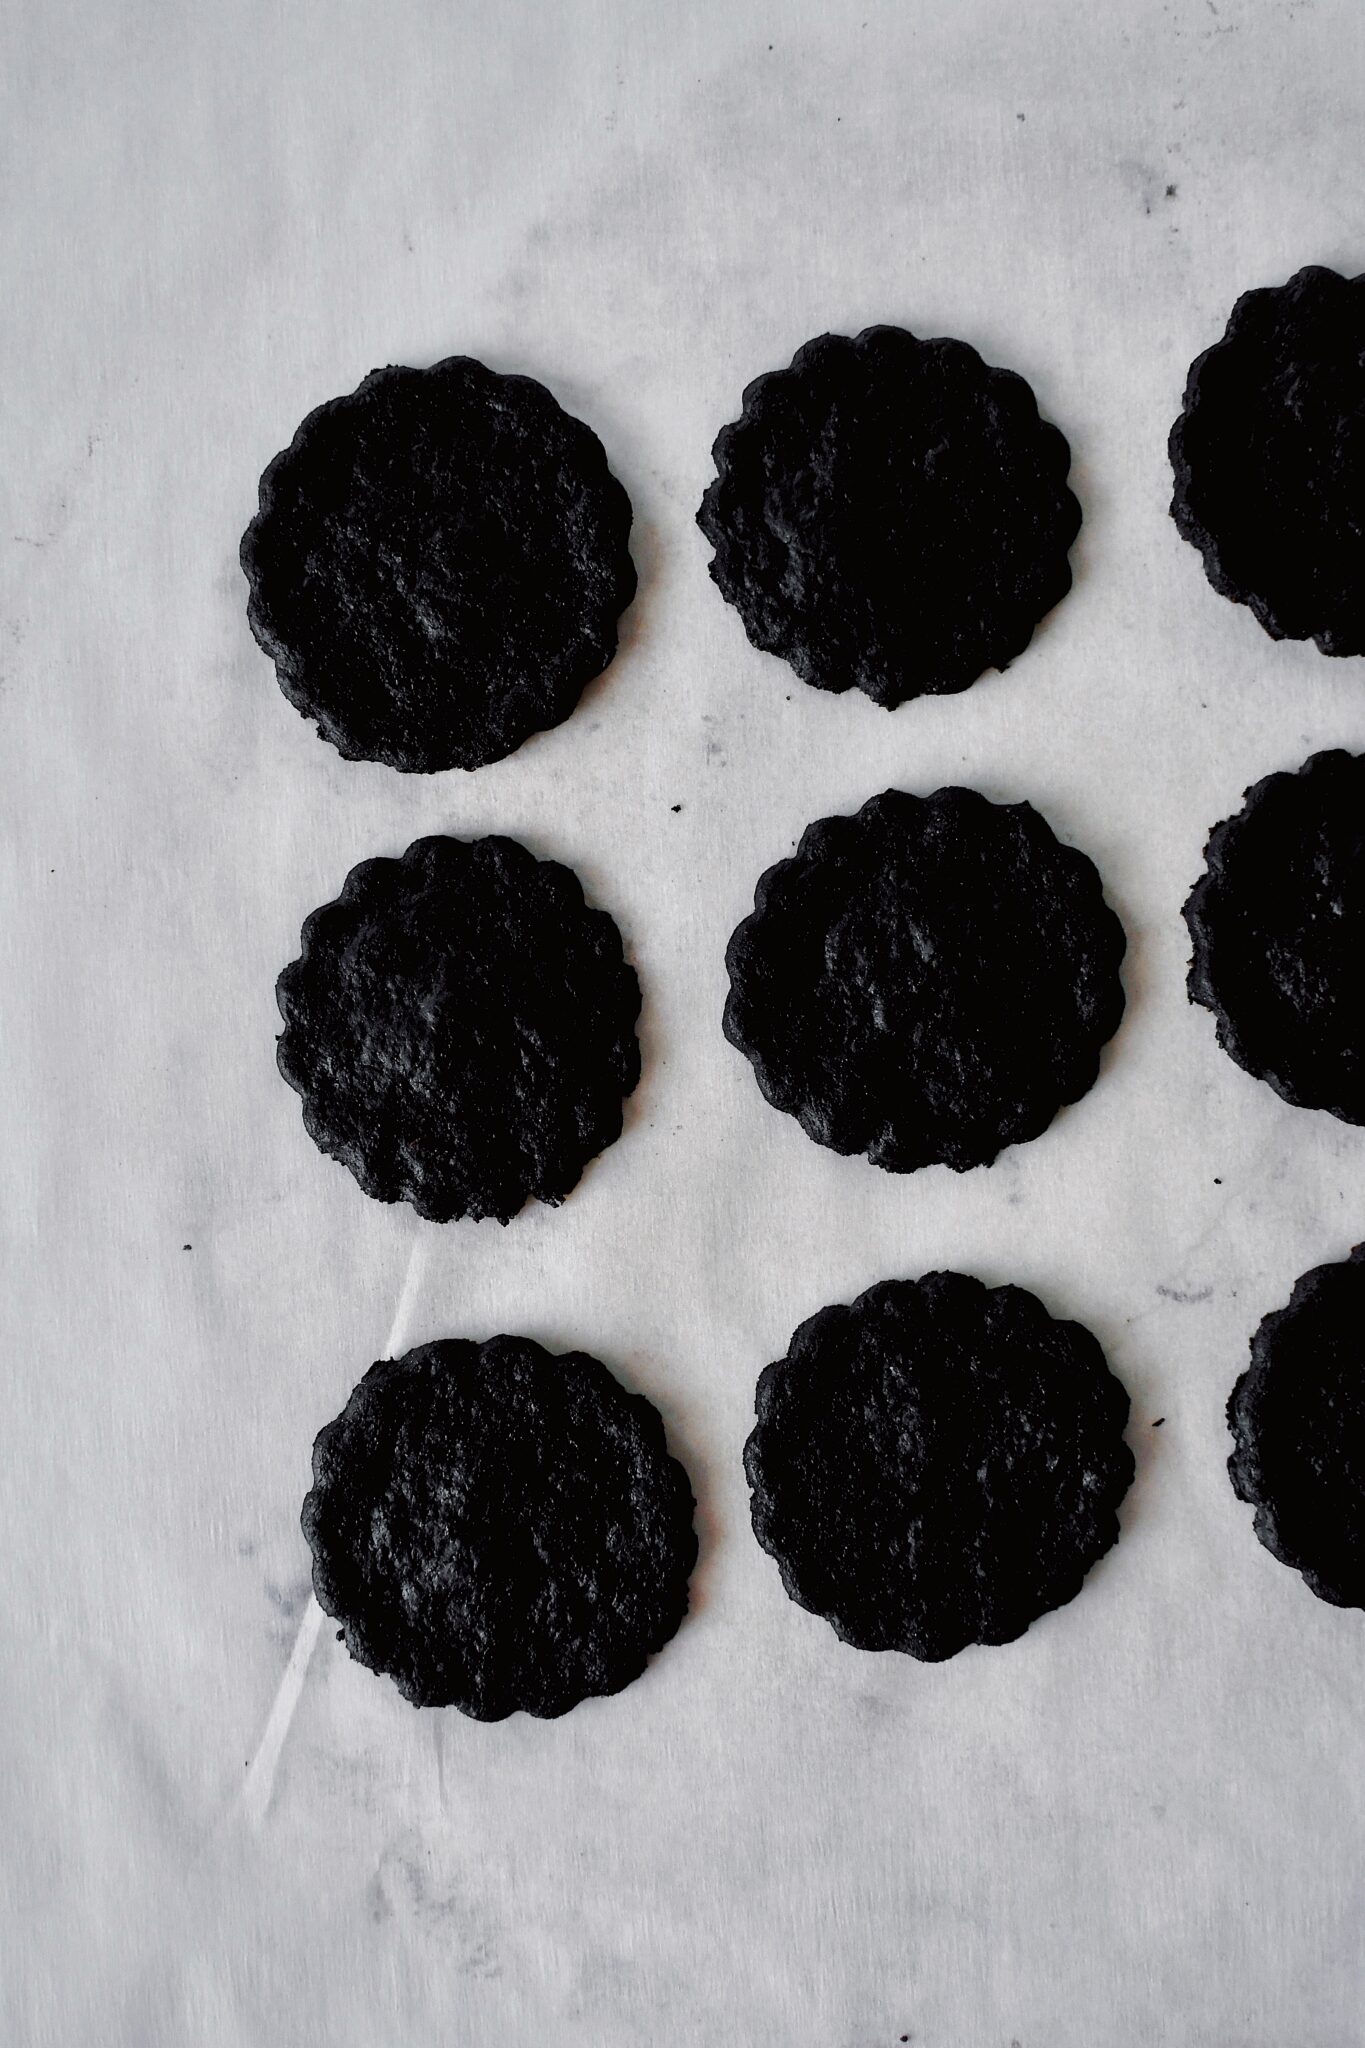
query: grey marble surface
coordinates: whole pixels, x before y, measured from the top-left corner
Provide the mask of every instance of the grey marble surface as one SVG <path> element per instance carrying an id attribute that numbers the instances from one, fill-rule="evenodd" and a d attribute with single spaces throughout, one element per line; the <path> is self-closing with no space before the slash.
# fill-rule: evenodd
<path id="1" fill-rule="evenodd" d="M 1260 1548 L 1226 1480 L 1223 1405 L 1258 1317 L 1365 1232 L 1365 1133 L 1289 1107 L 1228 1063 L 1185 996 L 1181 905 L 1205 836 L 1251 780 L 1326 744 L 1365 745 L 1365 664 L 1271 641 L 1212 591 L 1168 520 L 1165 439 L 1190 357 L 1218 335 L 1235 294 L 1315 261 L 1361 270 L 1365 20 L 1354 0 L 1130 0 L 1126 5 L 700 0 L 694 6 L 227 0 L 213 9 L 55 3 L 7 12 L 0 82 L 3 412 L 0 416 L 0 922 L 6 1627 L 0 1654 L 0 2036 L 24 2047 L 652 2045 L 1341 2048 L 1362 2038 L 1365 1615 L 1327 1608 Z M 236 548 L 260 470 L 309 407 L 382 364 L 456 352 L 539 376 L 599 431 L 634 500 L 641 588 L 618 660 L 568 724 L 479 775 L 410 779 L 340 761 L 286 705 L 247 630 Z M 372 1358 L 409 1340 L 505 1328 L 594 1351 L 658 1402 L 700 1493 L 703 1549 L 691 1619 L 639 1685 L 550 1725 L 416 1714 L 315 1627 L 297 1518 L 312 1436 Z M 719 1030 L 725 937 L 804 824 L 893 782 L 924 791 L 948 779 L 1031 801 L 1097 860 L 1130 934 L 1127 1018 L 1090 1096 L 988 1172 L 893 1178 L 819 1150 L 768 1108 Z M 757 1372 L 819 1304 L 940 1263 L 1023 1285 L 1095 1328 L 1131 1392 L 1138 1473 L 1119 1542 L 1075 1602 L 1012 1645 L 932 1667 L 853 1652 L 791 1603 L 749 1534 L 740 1458 Z M 645 985 L 645 1074 L 623 1136 L 560 1212 L 443 1231 L 371 1203 L 310 1145 L 273 1063 L 273 975 L 352 862 L 439 829 L 508 831 L 575 866 L 620 920 Z M 755 651 L 710 586 L 693 512 L 743 383 L 817 332 L 882 320 L 962 336 L 1026 375 L 1072 442 L 1085 514 L 1074 591 L 1007 675 L 897 713 L 814 693 Z"/>

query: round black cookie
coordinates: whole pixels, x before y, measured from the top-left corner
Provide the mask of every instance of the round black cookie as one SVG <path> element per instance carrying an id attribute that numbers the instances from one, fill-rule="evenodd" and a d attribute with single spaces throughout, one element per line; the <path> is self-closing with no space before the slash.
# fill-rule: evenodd
<path id="1" fill-rule="evenodd" d="M 1201 552 L 1209 582 L 1222 596 L 1247 605 L 1272 638 L 1313 639 L 1323 653 L 1338 656 L 1365 653 L 1365 276 L 1349 280 L 1326 268 L 1308 266 L 1279 288 L 1251 290 L 1236 301 L 1223 338 L 1194 361 L 1188 374 L 1183 410 L 1170 432 L 1169 449 L 1175 482 L 1171 513 L 1182 536 Z"/>
<path id="2" fill-rule="evenodd" d="M 958 1272 L 931 1272 L 916 1282 L 888 1281 L 872 1287 L 849 1306 L 827 1307 L 797 1328 L 786 1357 L 763 1370 L 756 1392 L 757 1424 L 744 1449 L 755 1535 L 778 1563 L 789 1598 L 829 1621 L 840 1639 L 864 1650 L 898 1650 L 930 1662 L 946 1659 L 970 1644 L 1014 1641 L 1041 1614 L 1074 1598 L 1088 1569 L 1118 1540 L 1117 1510 L 1135 1470 L 1123 1436 L 1130 1403 L 1092 1334 L 1079 1324 L 1052 1319 L 1034 1295 L 1011 1285 L 992 1289 Z"/>
<path id="3" fill-rule="evenodd" d="M 300 955 L 278 977 L 277 997 L 285 1028 L 278 1041 L 279 1071 L 302 1098 L 304 1122 L 318 1148 L 345 1163 L 367 1194 L 384 1201 L 407 1200 L 424 1217 L 441 1222 L 460 1217 L 511 1219 L 530 1195 L 554 1206 L 577 1184 L 586 1162 L 621 1135 L 623 1102 L 641 1072 L 635 1025 L 642 997 L 611 916 L 586 907 L 578 877 L 559 863 L 537 860 L 516 840 L 432 837 L 416 841 L 400 859 L 370 859 L 350 871 L 339 898 L 312 913 L 303 926 Z"/>
<path id="4" fill-rule="evenodd" d="M 899 1173 L 942 1162 L 960 1171 L 992 1161 L 1003 1147 L 1037 1137 L 1063 1105 L 1081 1098 L 1097 1077 L 1101 1048 L 1118 1027 L 1125 1001 L 1118 971 L 1126 940 L 1087 856 L 1061 844 L 1030 804 L 997 805 L 971 789 L 948 787 L 922 798 L 891 790 L 869 800 L 856 815 L 827 818 L 808 826 L 795 853 L 759 880 L 753 911 L 729 940 L 725 1035 L 752 1061 L 762 1093 L 818 1142 Z"/>
<path id="5" fill-rule="evenodd" d="M 425 370 L 394 366 L 374 371 L 352 392 L 313 411 L 261 477 L 258 512 L 241 541 L 241 562 L 250 586 L 248 620 L 287 697 L 346 758 L 380 761 L 410 773 L 475 768 L 510 754 L 534 732 L 560 724 L 617 651 L 617 619 L 635 594 L 636 574 L 627 548 L 632 510 L 596 436 L 531 378 L 499 375 L 472 358 L 454 357 Z"/>
<path id="6" fill-rule="evenodd" d="M 1194 950 L 1187 981 L 1190 1000 L 1214 1012 L 1219 1043 L 1238 1064 L 1297 1106 L 1326 1110 L 1349 1123 L 1365 1124 L 1365 1027 L 1359 994 L 1360 965 L 1365 956 L 1365 758 L 1334 749 L 1312 756 L 1297 772 L 1272 774 L 1247 790 L 1242 810 L 1213 829 L 1205 849 L 1206 868 L 1183 908 Z"/>
<path id="7" fill-rule="evenodd" d="M 1299 1572 L 1318 1598 L 1339 1606 L 1365 1607 L 1365 1247 L 1361 1245 L 1345 1261 L 1316 1267 L 1298 1279 L 1287 1307 L 1265 1316 L 1251 1342 L 1251 1363 L 1238 1380 L 1228 1403 L 1228 1424 L 1236 1446 L 1227 1466 L 1237 1497 L 1255 1508 L 1254 1531 L 1277 1560 Z"/>
<path id="8" fill-rule="evenodd" d="M 481 1344 L 456 1339 L 433 1343 L 372 1366 L 313 1446 L 313 1485 L 303 1504 L 302 1526 L 313 1556 L 313 1590 L 357 1662 L 389 1676 L 414 1706 L 454 1706 L 482 1721 L 498 1720 L 518 1710 L 548 1718 L 628 1685 L 682 1623 L 697 1549 L 688 1476 L 667 1451 L 662 1418 L 646 1398 L 628 1393 L 598 1360 L 578 1352 L 553 1357 L 526 1337 L 499 1336 Z"/>
<path id="9" fill-rule="evenodd" d="M 1018 374 L 989 366 L 965 343 L 878 325 L 852 339 L 828 334 L 803 345 L 788 368 L 761 376 L 745 388 L 741 418 L 721 429 L 712 449 L 717 472 L 696 517 L 715 552 L 710 573 L 756 647 L 783 657 L 806 683 L 838 694 L 854 686 L 888 709 L 918 695 L 960 692 L 989 668 L 1003 669 L 1027 647 L 1037 623 L 1071 588 L 1068 552 L 1080 525 L 1080 507 L 1066 483 L 1071 455 L 1063 434 L 1040 418 L 1033 392 Z"/>

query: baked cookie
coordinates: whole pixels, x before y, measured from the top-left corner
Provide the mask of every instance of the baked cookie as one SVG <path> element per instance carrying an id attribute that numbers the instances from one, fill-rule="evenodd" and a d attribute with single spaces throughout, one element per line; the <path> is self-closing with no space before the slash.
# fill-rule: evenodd
<path id="1" fill-rule="evenodd" d="M 1079 1324 L 1052 1319 L 1035 1296 L 1012 1285 L 990 1289 L 963 1274 L 935 1271 L 914 1282 L 884 1281 L 847 1306 L 826 1307 L 796 1330 L 786 1357 L 764 1369 L 756 1390 L 756 1426 L 744 1450 L 755 1535 L 777 1562 L 790 1599 L 827 1620 L 842 1640 L 862 1650 L 897 1650 L 931 1662 L 951 1657 L 968 1645 L 1014 1641 L 1038 1616 L 1073 1599 L 1089 1569 L 1118 1539 L 1117 1509 L 1133 1477 L 1134 1461 L 1122 1438 L 1130 1405 L 1093 1335 Z"/>
<path id="2" fill-rule="evenodd" d="M 302 1098 L 304 1123 L 318 1147 L 347 1166 L 366 1193 L 386 1202 L 405 1200 L 430 1220 L 513 1216 L 531 1195 L 554 1206 L 576 1185 L 587 1162 L 621 1134 L 623 1101 L 639 1080 L 639 984 L 610 915 L 586 907 L 578 877 L 559 863 L 537 860 L 516 840 L 432 837 L 416 841 L 400 859 L 370 859 L 350 871 L 339 898 L 312 913 L 303 926 L 300 955 L 278 977 L 277 997 L 285 1028 L 278 1042 L 279 1071 Z"/>
<path id="3" fill-rule="evenodd" d="M 1365 653 L 1365 276 L 1349 280 L 1326 268 L 1308 266 L 1281 287 L 1248 291 L 1236 301 L 1222 339 L 1197 358 L 1189 370 L 1182 413 L 1171 430 L 1169 449 L 1175 484 L 1170 511 L 1182 536 L 1201 552 L 1208 580 L 1219 594 L 1248 607 L 1272 638 L 1313 639 L 1324 654 L 1340 656 Z"/>
<path id="4" fill-rule="evenodd" d="M 836 693 L 856 687 L 887 709 L 919 695 L 961 692 L 989 668 L 1003 669 L 1027 647 L 1037 623 L 1070 589 L 1069 549 L 1080 526 L 1080 508 L 1067 483 L 1071 452 L 1061 432 L 1040 418 L 1034 395 L 1021 376 L 989 366 L 965 343 L 880 325 L 851 339 L 827 334 L 802 346 L 787 369 L 761 376 L 745 388 L 741 418 L 722 429 L 713 446 L 716 475 L 698 510 L 698 523 L 715 550 L 710 573 L 727 601 L 737 607 L 752 645 L 783 657 L 806 683 Z"/>
<path id="5" fill-rule="evenodd" d="M 1237 1498 L 1255 1507 L 1254 1531 L 1278 1561 L 1299 1572 L 1318 1598 L 1338 1606 L 1365 1607 L 1365 1245 L 1361 1245 L 1345 1261 L 1316 1267 L 1298 1279 L 1287 1307 L 1265 1316 L 1251 1342 L 1251 1364 L 1236 1383 L 1226 1411 L 1235 1448 L 1227 1466 Z"/>
<path id="6" fill-rule="evenodd" d="M 762 1093 L 818 1142 L 899 1173 L 942 1162 L 960 1171 L 992 1161 L 1003 1148 L 1035 1137 L 1096 1080 L 1102 1047 L 1118 1027 L 1125 1001 L 1118 971 L 1126 940 L 1087 856 L 1061 844 L 1029 803 L 995 804 L 971 789 L 948 787 L 922 798 L 891 790 L 868 801 L 856 815 L 827 818 L 808 826 L 795 854 L 767 871 L 757 885 L 754 913 L 737 928 L 726 952 L 731 987 L 724 1014 L 725 1036 L 752 1061 Z"/>
<path id="7" fill-rule="evenodd" d="M 617 621 L 637 587 L 628 545 L 632 509 L 595 435 L 531 378 L 499 375 L 471 358 L 455 357 L 424 370 L 393 366 L 372 372 L 355 391 L 313 411 L 261 477 L 258 513 L 243 537 L 240 559 L 250 587 L 248 621 L 289 699 L 347 759 L 375 760 L 412 773 L 475 768 L 513 753 L 532 733 L 561 724 L 617 649 Z"/>
<path id="8" fill-rule="evenodd" d="M 1246 1071 L 1268 1082 L 1286 1101 L 1365 1124 L 1365 1029 L 1359 992 L 1361 962 L 1365 959 L 1365 758 L 1333 749 L 1313 756 L 1296 772 L 1271 774 L 1246 792 L 1242 811 L 1213 828 L 1205 849 L 1206 868 L 1183 908 L 1194 950 L 1187 981 L 1190 1001 L 1214 1012 L 1221 1047 Z"/>
<path id="9" fill-rule="evenodd" d="M 456 1339 L 429 1344 L 372 1366 L 313 1446 L 313 1485 L 301 1510 L 316 1596 L 357 1662 L 389 1676 L 414 1706 L 454 1706 L 482 1721 L 498 1720 L 518 1710 L 550 1719 L 587 1698 L 621 1691 L 681 1625 L 697 1550 L 691 1492 L 684 1469 L 667 1452 L 662 1418 L 647 1399 L 628 1393 L 602 1364 L 581 1352 L 552 1357 L 530 1339 L 500 1335 L 481 1344 Z"/>

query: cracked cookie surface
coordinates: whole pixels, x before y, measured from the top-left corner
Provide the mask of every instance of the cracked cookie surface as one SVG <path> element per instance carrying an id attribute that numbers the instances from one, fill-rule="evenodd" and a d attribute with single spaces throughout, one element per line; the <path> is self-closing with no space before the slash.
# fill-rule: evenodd
<path id="1" fill-rule="evenodd" d="M 506 1223 L 531 1196 L 554 1206 L 577 1184 L 587 1162 L 621 1135 L 624 1101 L 639 1079 L 639 984 L 611 916 L 586 905 L 578 878 L 560 863 L 538 860 L 513 839 L 432 837 L 415 842 L 400 859 L 366 860 L 349 873 L 339 898 L 311 914 L 303 928 L 300 956 L 280 974 L 276 993 L 284 1025 L 276 1051 L 281 1073 L 302 1098 L 304 1122 L 318 1148 L 347 1166 L 366 1193 L 382 1201 L 406 1200 L 430 1220 L 495 1217 Z"/>
<path id="2" fill-rule="evenodd" d="M 897 1650 L 929 1662 L 949 1658 L 970 1644 L 1003 1644 L 1019 1637 L 1038 1616 L 1073 1599 L 1091 1567 L 1118 1539 L 1117 1509 L 1133 1477 L 1133 1457 L 1122 1439 L 1130 1404 L 1093 1335 L 1080 1324 L 1052 1319 L 1035 1296 L 1015 1286 L 989 1288 L 962 1273 L 932 1272 L 913 1282 L 885 1281 L 850 1305 L 824 1308 L 797 1329 L 785 1358 L 765 1368 L 756 1391 L 756 1425 L 744 1451 L 755 1535 L 778 1563 L 788 1597 L 827 1620 L 842 1640 L 862 1650 Z"/>
<path id="3" fill-rule="evenodd" d="M 1365 757 L 1330 749 L 1309 758 L 1297 771 L 1274 773 L 1246 790 L 1242 810 L 1213 828 L 1205 848 L 1205 869 L 1183 908 L 1193 948 L 1187 983 L 1190 1001 L 1214 1013 L 1219 1043 L 1236 1063 L 1296 1106 L 1324 1110 L 1347 1122 L 1365 1125 L 1365 1039 L 1358 985 L 1365 944 Z"/>
<path id="4" fill-rule="evenodd" d="M 1199 550 L 1212 588 L 1248 608 L 1273 639 L 1313 639 L 1323 653 L 1337 657 L 1365 653 L 1365 276 L 1348 279 L 1327 268 L 1303 268 L 1282 287 L 1251 290 L 1236 300 L 1223 337 L 1190 365 L 1183 404 L 1168 441 L 1175 486 L 1170 511 L 1182 536 Z"/>
<path id="5" fill-rule="evenodd" d="M 1117 1028 L 1125 1005 L 1119 971 L 1126 939 L 1089 858 L 1060 842 L 1028 803 L 995 804 L 971 789 L 948 787 L 923 798 L 891 790 L 869 800 L 856 815 L 823 819 L 808 827 L 795 854 L 766 872 L 757 885 L 754 911 L 733 933 L 726 956 L 731 988 L 724 1012 L 725 1035 L 752 1062 L 762 1093 L 820 1143 L 900 1173 L 941 1162 L 961 1171 L 993 1160 L 1003 1148 L 1040 1135 L 1063 1105 L 1078 1100 L 1096 1080 L 1102 1047 Z"/>
<path id="6" fill-rule="evenodd" d="M 526 1337 L 499 1336 L 482 1343 L 445 1339 L 372 1366 L 313 1446 L 313 1484 L 301 1510 L 317 1598 L 358 1662 L 389 1676 L 414 1706 L 453 1706 L 482 1721 L 498 1720 L 518 1710 L 546 1718 L 561 1715 L 586 1698 L 618 1692 L 642 1673 L 650 1656 L 676 1632 L 688 1608 L 688 1581 L 697 1554 L 691 1490 L 684 1469 L 667 1451 L 662 1420 L 648 1399 L 628 1392 L 599 1361 L 579 1352 L 554 1357 Z"/>
<path id="7" fill-rule="evenodd" d="M 1003 669 L 1026 648 L 1039 621 L 1071 588 L 1068 552 L 1080 525 L 1080 508 L 1067 483 L 1071 452 L 1060 430 L 1041 419 L 1031 387 L 1015 373 L 991 367 L 966 343 L 880 325 L 851 338 L 826 334 L 802 346 L 788 368 L 760 376 L 745 389 L 741 417 L 722 429 L 713 448 L 716 473 L 696 518 L 715 551 L 710 573 L 726 600 L 738 610 L 752 645 L 783 657 L 806 684 L 839 694 L 854 686 L 888 709 L 918 695 L 962 692 L 988 668 Z"/>
<path id="8" fill-rule="evenodd" d="M 1251 1363 L 1238 1380 L 1228 1403 L 1228 1424 L 1235 1446 L 1227 1466 L 1237 1498 L 1255 1507 L 1254 1529 L 1260 1541 L 1280 1562 L 1299 1572 L 1318 1598 L 1335 1605 L 1365 1608 L 1365 1244 L 1343 1261 L 1318 1267 L 1300 1277 L 1285 1308 L 1265 1316 L 1251 1341 Z"/>
<path id="9" fill-rule="evenodd" d="M 474 768 L 504 758 L 534 733 L 560 724 L 617 651 L 617 622 L 637 587 L 628 545 L 632 509 L 597 437 L 531 378 L 497 374 L 472 358 L 455 357 L 424 370 L 393 366 L 372 372 L 353 393 L 316 408 L 261 477 L 258 512 L 241 541 L 241 563 L 250 587 L 248 621 L 289 699 L 347 759 L 379 761 L 409 773 Z"/>

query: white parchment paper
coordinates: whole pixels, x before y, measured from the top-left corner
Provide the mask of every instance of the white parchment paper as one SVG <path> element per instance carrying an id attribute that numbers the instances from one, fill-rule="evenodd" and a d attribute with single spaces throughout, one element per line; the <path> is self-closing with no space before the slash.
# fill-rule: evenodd
<path id="1" fill-rule="evenodd" d="M 334 0 L 15 2 L 4 14 L 0 456 L 0 1192 L 4 1201 L 0 1753 L 0 2035 L 16 2044 L 804 2048 L 1355 2044 L 1364 2024 L 1365 1616 L 1324 1606 L 1260 1547 L 1226 1480 L 1223 1406 L 1258 1318 L 1365 1232 L 1365 1135 L 1280 1100 L 1232 1066 L 1184 995 L 1183 901 L 1207 830 L 1257 777 L 1325 745 L 1365 746 L 1365 665 L 1273 642 L 1212 590 L 1169 521 L 1165 440 L 1190 358 L 1219 334 L 1234 296 L 1313 261 L 1364 269 L 1365 18 L 1352 0 L 704 1 Z M 540 377 L 599 432 L 634 502 L 641 587 L 618 659 L 567 724 L 478 775 L 414 779 L 342 762 L 287 705 L 247 630 L 236 549 L 262 467 L 309 408 L 380 365 L 454 352 Z M 702 1553 L 689 1622 L 637 1686 L 552 1724 L 416 1713 L 311 1624 L 299 1514 L 313 1436 L 376 1355 L 426 1337 L 504 1329 L 591 1350 L 658 1403 L 699 1492 Z M 819 1149 L 768 1107 L 719 1030 L 726 936 L 810 818 L 952 779 L 1032 802 L 1097 860 L 1130 935 L 1127 1018 L 1090 1096 L 988 1172 L 891 1177 Z M 1097 1331 L 1131 1393 L 1138 1472 L 1119 1543 L 1074 1603 L 1008 1647 L 936 1666 L 852 1652 L 789 1601 L 750 1533 L 740 1458 L 757 1373 L 815 1307 L 940 1263 L 1024 1285 Z M 573 865 L 620 922 L 645 986 L 644 1075 L 623 1135 L 559 1212 L 441 1230 L 372 1203 L 310 1144 L 273 1062 L 275 973 L 353 862 L 440 830 L 508 832 Z M 1073 591 L 1008 675 L 897 712 L 814 693 L 750 646 L 710 584 L 693 513 L 743 384 L 816 333 L 881 320 L 962 336 L 1025 375 L 1072 442 L 1085 517 Z"/>

